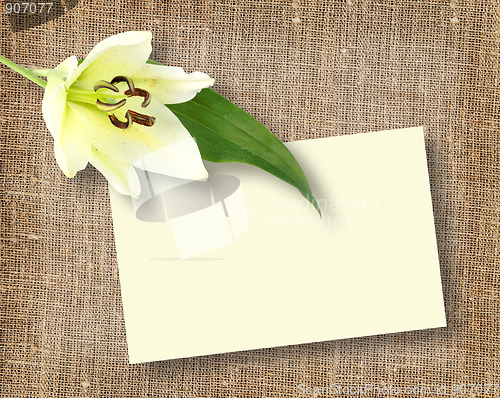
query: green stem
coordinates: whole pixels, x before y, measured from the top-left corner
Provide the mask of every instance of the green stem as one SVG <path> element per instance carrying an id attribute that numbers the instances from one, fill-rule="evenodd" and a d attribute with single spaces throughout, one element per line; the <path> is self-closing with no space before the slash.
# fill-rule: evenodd
<path id="1" fill-rule="evenodd" d="M 40 87 L 45 88 L 47 84 L 47 82 L 41 79 L 29 71 L 29 70 L 18 65 L 6 58 L 1 55 L 0 56 L 0 62 L 22 75 L 33 82 L 39 85 Z"/>
<path id="2" fill-rule="evenodd" d="M 29 71 L 30 72 L 36 76 L 43 77 L 47 77 L 48 72 L 52 69 L 28 69 Z"/>

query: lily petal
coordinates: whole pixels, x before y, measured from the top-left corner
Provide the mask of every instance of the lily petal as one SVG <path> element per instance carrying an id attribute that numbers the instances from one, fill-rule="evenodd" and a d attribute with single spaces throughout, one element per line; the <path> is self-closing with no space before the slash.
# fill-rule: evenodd
<path id="1" fill-rule="evenodd" d="M 129 195 L 136 199 L 137 199 L 141 191 L 140 181 L 135 170 L 130 164 L 121 162 L 111 158 L 102 153 L 93 147 L 89 154 L 89 160 L 94 167 L 101 172 L 115 190 L 120 193 L 125 195 Z"/>
<path id="2" fill-rule="evenodd" d="M 47 85 L 42 103 L 42 111 L 45 122 L 54 139 L 54 149 L 57 162 L 65 175 L 71 178 L 76 174 L 76 172 L 85 168 L 87 164 L 87 159 L 82 153 L 82 142 L 78 133 L 73 129 L 74 123 L 66 105 L 66 91 L 64 88 L 65 81 L 71 76 L 77 67 L 78 62 L 76 57 L 69 57 L 54 69 L 48 72 L 47 77 Z"/>
<path id="3" fill-rule="evenodd" d="M 91 143 L 94 148 L 111 159 L 127 164 L 133 164 L 142 169 L 168 175 L 179 178 L 202 180 L 207 179 L 207 173 L 202 161 L 198 147 L 189 133 L 173 113 L 153 96 L 150 105 L 143 110 L 139 107 L 143 99 L 139 97 L 128 98 L 127 104 L 135 105 L 131 109 L 138 109 L 157 119 L 153 126 L 144 126 L 134 122 L 126 129 L 117 128 L 110 121 L 107 114 L 90 105 L 82 104 L 75 105 L 78 109 L 78 115 L 82 130 L 86 135 L 85 140 Z M 126 105 L 115 113 L 118 120 L 125 120 Z"/>
<path id="4" fill-rule="evenodd" d="M 71 77 L 66 83 L 66 88 L 72 86 L 87 89 L 93 86 L 96 80 L 104 80 L 109 81 L 118 74 L 125 76 L 130 76 L 140 69 L 148 59 L 152 49 L 151 44 L 151 32 L 146 31 L 142 32 L 135 31 L 131 31 L 112 36 L 98 43 L 90 52 Z"/>
<path id="5" fill-rule="evenodd" d="M 204 181 L 208 178 L 208 174 L 201 160 L 198 147 L 192 138 L 187 138 L 182 140 L 148 153 L 138 160 L 133 163 L 133 165 L 143 170 L 184 179 Z"/>
<path id="6" fill-rule="evenodd" d="M 208 174 L 205 168 L 197 145 L 193 138 L 175 115 L 161 102 L 156 97 L 152 97 L 152 103 L 144 110 L 151 112 L 156 118 L 155 124 L 151 127 L 142 128 L 143 130 L 156 139 L 160 140 L 163 144 L 161 148 L 148 152 L 133 164 L 141 169 L 178 178 L 204 181 L 208 178 Z"/>
<path id="7" fill-rule="evenodd" d="M 131 76 L 137 87 L 143 88 L 159 99 L 164 104 L 172 104 L 185 102 L 190 100 L 202 89 L 212 86 L 215 80 L 204 73 L 200 72 L 194 72 L 187 74 L 182 68 L 177 67 L 146 64 Z"/>

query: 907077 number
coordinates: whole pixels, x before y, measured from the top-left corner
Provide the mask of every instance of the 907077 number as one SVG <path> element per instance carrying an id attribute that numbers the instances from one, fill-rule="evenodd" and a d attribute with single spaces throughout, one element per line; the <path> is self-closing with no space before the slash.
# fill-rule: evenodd
<path id="1" fill-rule="evenodd" d="M 54 3 L 39 2 L 5 2 L 5 9 L 8 14 L 28 14 L 26 13 L 35 14 L 49 13 Z"/>

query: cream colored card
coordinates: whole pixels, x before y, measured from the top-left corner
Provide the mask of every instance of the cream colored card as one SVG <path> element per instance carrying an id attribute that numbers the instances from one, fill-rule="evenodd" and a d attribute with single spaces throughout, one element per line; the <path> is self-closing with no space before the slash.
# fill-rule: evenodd
<path id="1" fill-rule="evenodd" d="M 323 211 L 322 219 L 294 188 L 256 168 L 239 164 L 206 164 L 211 176 L 208 183 L 195 183 L 142 174 L 144 188 L 140 200 L 135 202 L 111 190 L 111 201 L 130 362 L 135 363 L 329 340 L 446 326 L 423 133 L 423 128 L 407 129 L 294 142 L 287 145 L 303 168 Z"/>

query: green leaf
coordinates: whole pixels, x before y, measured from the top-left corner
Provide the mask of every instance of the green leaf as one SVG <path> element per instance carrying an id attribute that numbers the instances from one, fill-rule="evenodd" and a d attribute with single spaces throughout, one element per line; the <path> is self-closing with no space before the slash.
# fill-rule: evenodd
<path id="1" fill-rule="evenodd" d="M 321 216 L 321 211 L 308 183 L 306 176 L 297 161 L 285 145 L 263 125 L 237 106 L 213 90 L 208 88 L 200 91 L 194 99 L 184 103 L 166 105 L 178 118 L 195 139 L 203 159 L 213 162 L 235 162 L 246 163 L 261 168 L 295 187 L 316 209 Z"/>

